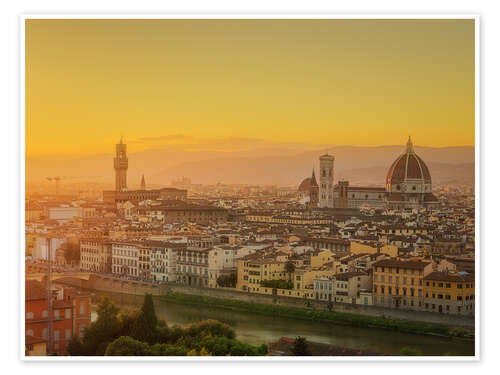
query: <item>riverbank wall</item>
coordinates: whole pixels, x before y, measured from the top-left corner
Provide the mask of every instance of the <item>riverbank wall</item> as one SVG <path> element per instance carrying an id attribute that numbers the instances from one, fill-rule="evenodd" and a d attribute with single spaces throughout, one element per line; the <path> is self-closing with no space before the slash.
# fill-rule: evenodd
<path id="1" fill-rule="evenodd" d="M 306 300 L 284 296 L 276 296 L 243 292 L 225 288 L 207 288 L 193 287 L 172 283 L 158 285 L 139 281 L 127 280 L 108 276 L 93 274 L 89 280 L 83 280 L 70 278 L 59 280 L 60 283 L 86 289 L 99 291 L 137 295 L 142 295 L 149 293 L 155 296 L 164 296 L 170 293 L 177 293 L 231 300 L 235 300 L 253 303 L 283 306 L 287 307 L 306 308 L 317 310 L 328 310 L 327 302 L 308 300 L 309 307 Z M 473 317 L 396 309 L 389 309 L 373 306 L 338 303 L 334 303 L 331 311 L 366 316 L 420 322 L 441 324 L 449 326 L 462 327 L 468 329 L 473 329 L 476 323 Z"/>

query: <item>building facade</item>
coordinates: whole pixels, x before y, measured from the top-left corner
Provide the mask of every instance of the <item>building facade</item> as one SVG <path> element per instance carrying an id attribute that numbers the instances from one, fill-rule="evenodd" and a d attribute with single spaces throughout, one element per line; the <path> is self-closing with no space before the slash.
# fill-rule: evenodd
<path id="1" fill-rule="evenodd" d="M 475 281 L 472 275 L 462 272 L 443 271 L 445 272 L 435 271 L 424 277 L 424 309 L 428 311 L 449 314 L 470 315 L 474 315 L 475 307 Z"/>
<path id="2" fill-rule="evenodd" d="M 151 277 L 154 282 L 177 282 L 177 252 L 186 248 L 186 245 L 181 243 L 168 243 L 160 241 L 150 241 L 148 246 L 150 246 L 151 272 Z"/>
<path id="3" fill-rule="evenodd" d="M 139 255 L 141 244 L 127 241 L 118 241 L 116 242 L 112 242 L 111 246 L 112 250 L 112 273 L 118 276 L 125 276 L 134 278 L 138 278 L 140 274 L 138 266 L 139 262 Z"/>
<path id="4" fill-rule="evenodd" d="M 112 267 L 112 248 L 111 243 L 102 238 L 85 238 L 80 240 L 80 270 L 85 271 L 104 273 L 111 273 Z"/>
<path id="5" fill-rule="evenodd" d="M 431 273 L 433 269 L 432 262 L 419 260 L 409 260 L 385 259 L 373 263 L 373 304 L 377 306 L 391 308 L 397 308 L 413 310 L 424 310 L 424 277 Z"/>
<path id="6" fill-rule="evenodd" d="M 51 295 L 51 303 L 49 308 L 48 298 L 49 296 L 46 285 L 40 282 L 31 280 L 26 280 L 25 287 L 26 292 L 25 297 L 25 335 L 31 338 L 26 342 L 45 342 L 47 354 L 66 355 L 67 353 L 66 347 L 70 340 L 75 336 L 82 337 L 84 330 L 90 326 L 90 296 L 84 293 L 79 292 L 72 288 L 66 287 L 53 289 Z M 49 309 L 51 317 L 49 318 Z"/>

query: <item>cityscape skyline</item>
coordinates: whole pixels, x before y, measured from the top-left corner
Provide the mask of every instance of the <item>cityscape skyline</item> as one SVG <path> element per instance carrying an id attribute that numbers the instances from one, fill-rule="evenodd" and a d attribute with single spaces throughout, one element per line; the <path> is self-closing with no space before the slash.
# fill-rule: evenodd
<path id="1" fill-rule="evenodd" d="M 479 271 L 477 230 L 475 115 L 475 18 L 456 19 L 26 19 L 25 155 L 24 248 L 24 357 L 63 356 L 94 358 L 105 356 L 219 356 L 294 357 L 299 356 L 474 357 L 478 356 L 476 278 Z"/>

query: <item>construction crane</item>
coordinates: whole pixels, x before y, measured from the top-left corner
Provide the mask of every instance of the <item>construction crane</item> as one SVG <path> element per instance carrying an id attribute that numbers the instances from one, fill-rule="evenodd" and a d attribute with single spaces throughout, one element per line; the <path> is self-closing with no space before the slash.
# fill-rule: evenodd
<path id="1" fill-rule="evenodd" d="M 56 197 L 59 193 L 59 181 L 68 178 L 65 176 L 56 176 L 54 177 L 47 177 L 45 178 L 49 181 L 55 181 L 55 191 Z"/>

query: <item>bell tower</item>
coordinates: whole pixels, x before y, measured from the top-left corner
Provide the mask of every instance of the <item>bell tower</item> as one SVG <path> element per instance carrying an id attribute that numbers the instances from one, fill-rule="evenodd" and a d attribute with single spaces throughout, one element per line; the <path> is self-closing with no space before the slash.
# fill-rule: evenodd
<path id="1" fill-rule="evenodd" d="M 333 191 L 334 169 L 334 156 L 327 154 L 320 156 L 320 175 L 319 198 L 319 207 L 324 207 L 333 208 Z"/>
<path id="2" fill-rule="evenodd" d="M 119 144 L 116 144 L 116 155 L 114 159 L 115 179 L 115 190 L 118 192 L 127 191 L 127 178 L 128 160 L 126 152 L 126 144 L 123 143 L 122 137 Z"/>

